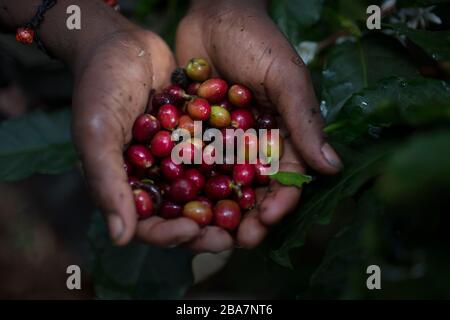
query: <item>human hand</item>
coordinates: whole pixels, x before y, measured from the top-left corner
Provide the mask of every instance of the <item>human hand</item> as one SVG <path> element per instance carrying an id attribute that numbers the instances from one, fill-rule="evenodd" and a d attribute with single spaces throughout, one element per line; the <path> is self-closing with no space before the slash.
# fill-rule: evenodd
<path id="1" fill-rule="evenodd" d="M 164 247 L 177 245 L 198 235 L 200 230 L 195 221 L 185 218 L 167 221 L 157 217 L 138 222 L 132 193 L 123 165 L 123 152 L 125 147 L 131 140 L 132 125 L 139 114 L 143 113 L 147 105 L 151 89 L 159 90 L 169 83 L 170 75 L 174 68 L 174 59 L 167 45 L 154 33 L 135 28 L 127 31 L 120 31 L 105 38 L 80 60 L 75 63 L 75 86 L 73 102 L 73 133 L 77 149 L 80 154 L 85 175 L 93 195 L 107 220 L 112 238 L 119 245 L 125 244 L 136 235 L 143 241 Z"/>
<path id="2" fill-rule="evenodd" d="M 209 1 L 197 0 L 186 17 L 181 22 L 178 28 L 176 43 L 176 54 L 179 65 L 186 65 L 187 61 L 194 57 L 204 57 L 214 66 L 214 72 L 230 82 L 244 84 L 254 92 L 258 105 L 263 108 L 274 108 L 280 115 L 288 133 L 285 140 L 286 150 L 280 162 L 280 171 L 304 172 L 305 168 L 302 159 L 312 168 L 324 174 L 336 174 L 342 166 L 340 159 L 332 148 L 325 140 L 322 130 L 323 122 L 308 71 L 301 59 L 267 14 L 264 1 L 249 0 L 245 1 L 217 1 L 213 4 Z M 262 241 L 267 232 L 267 227 L 280 221 L 284 216 L 295 208 L 300 197 L 301 190 L 294 187 L 287 187 L 272 181 L 270 188 L 258 190 L 257 208 L 246 215 L 237 233 L 237 243 L 244 247 L 254 247 Z M 215 251 L 229 247 L 234 243 L 227 233 L 221 233 L 213 227 L 208 227 L 190 246 L 196 250 Z"/>

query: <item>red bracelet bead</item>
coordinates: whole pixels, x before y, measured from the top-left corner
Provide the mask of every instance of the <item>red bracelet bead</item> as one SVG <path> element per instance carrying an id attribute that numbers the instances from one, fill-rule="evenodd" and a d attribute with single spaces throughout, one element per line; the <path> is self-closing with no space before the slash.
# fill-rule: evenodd
<path id="1" fill-rule="evenodd" d="M 16 40 L 21 43 L 26 44 L 32 44 L 34 40 L 34 35 L 35 33 L 33 29 L 26 27 L 21 27 L 17 29 L 16 36 Z"/>
<path id="2" fill-rule="evenodd" d="M 108 5 L 112 7 L 115 7 L 118 3 L 118 1 L 116 0 L 104 0 L 104 2 Z"/>

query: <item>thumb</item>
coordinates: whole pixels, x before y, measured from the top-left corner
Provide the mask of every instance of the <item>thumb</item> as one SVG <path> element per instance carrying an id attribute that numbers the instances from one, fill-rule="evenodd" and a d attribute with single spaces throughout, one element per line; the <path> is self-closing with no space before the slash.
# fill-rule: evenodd
<path id="1" fill-rule="evenodd" d="M 268 79 L 267 83 L 269 98 L 277 107 L 291 136 L 292 141 L 296 150 L 307 163 L 311 167 L 321 173 L 326 174 L 335 174 L 341 170 L 343 165 L 339 157 L 335 151 L 327 141 L 323 132 L 324 123 L 314 91 L 308 70 L 299 57 L 295 56 L 287 62 L 283 61 L 282 65 L 277 66 L 277 62 L 273 63 L 267 75 Z M 271 87 L 270 83 L 277 84 Z M 281 79 L 279 74 L 283 74 Z M 275 75 L 274 70 L 277 70 Z"/>
<path id="2" fill-rule="evenodd" d="M 94 200 L 105 216 L 108 226 L 111 238 L 118 245 L 123 245 L 127 243 L 131 240 L 135 233 L 137 221 L 137 216 L 132 191 L 128 183 L 128 179 L 123 166 L 122 146 L 124 138 L 118 133 L 116 128 L 103 118 L 95 117 L 88 121 L 75 116 L 73 126 L 75 143 L 81 159 L 87 183 L 93 196 Z"/>

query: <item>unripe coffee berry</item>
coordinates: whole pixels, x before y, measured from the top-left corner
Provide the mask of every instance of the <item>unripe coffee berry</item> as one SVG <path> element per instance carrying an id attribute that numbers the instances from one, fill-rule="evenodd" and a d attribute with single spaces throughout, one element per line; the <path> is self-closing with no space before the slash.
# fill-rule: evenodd
<path id="1" fill-rule="evenodd" d="M 229 126 L 231 122 L 231 119 L 230 114 L 225 108 L 218 106 L 212 106 L 211 111 L 211 113 L 209 121 L 210 125 L 216 128 L 224 128 Z"/>
<path id="2" fill-rule="evenodd" d="M 234 85 L 229 89 L 228 94 L 228 98 L 229 100 L 234 106 L 239 107 L 245 107 L 249 105 L 252 99 L 252 94 L 250 90 L 244 86 L 240 85 L 236 84 L 238 85 Z"/>
<path id="3" fill-rule="evenodd" d="M 211 73 L 211 68 L 209 64 L 205 59 L 199 58 L 194 58 L 189 61 L 187 66 L 186 67 L 186 72 L 189 78 L 190 78 L 195 81 L 200 81 L 200 82 L 204 81 L 208 79 Z"/>
<path id="4" fill-rule="evenodd" d="M 213 213 L 211 207 L 200 201 L 192 201 L 188 203 L 183 207 L 183 216 L 191 219 L 198 223 L 201 228 L 210 224 L 213 218 Z"/>

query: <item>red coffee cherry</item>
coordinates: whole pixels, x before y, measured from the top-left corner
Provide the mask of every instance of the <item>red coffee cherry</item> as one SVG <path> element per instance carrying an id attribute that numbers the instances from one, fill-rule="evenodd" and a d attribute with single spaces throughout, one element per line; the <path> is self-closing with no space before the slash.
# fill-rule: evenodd
<path id="1" fill-rule="evenodd" d="M 205 186 L 205 192 L 208 198 L 214 201 L 225 199 L 231 195 L 232 191 L 232 182 L 230 177 L 223 175 L 216 175 L 209 178 Z"/>
<path id="2" fill-rule="evenodd" d="M 187 111 L 190 117 L 194 120 L 205 121 L 209 119 L 211 112 L 211 107 L 208 101 L 204 99 L 200 98 L 195 98 L 195 99 L 189 102 L 187 106 Z"/>
<path id="3" fill-rule="evenodd" d="M 164 200 L 161 205 L 159 209 L 159 214 L 162 218 L 167 219 L 174 219 L 179 217 L 182 216 L 182 206 L 173 202 L 166 200 Z"/>
<path id="4" fill-rule="evenodd" d="M 254 190 L 250 187 L 245 187 L 243 188 L 242 188 L 238 196 L 237 197 L 237 202 L 242 210 L 248 210 L 253 209 L 256 203 L 256 194 Z"/>
<path id="5" fill-rule="evenodd" d="M 171 133 L 167 131 L 159 131 L 153 138 L 151 141 L 150 146 L 151 153 L 157 157 L 161 158 L 170 156 L 174 145 L 174 143 L 171 138 Z"/>
<path id="6" fill-rule="evenodd" d="M 231 126 L 237 129 L 241 129 L 245 131 L 249 129 L 254 127 L 255 121 L 252 112 L 246 109 L 237 109 L 231 112 Z"/>
<path id="7" fill-rule="evenodd" d="M 132 130 L 133 138 L 137 141 L 142 143 L 147 142 L 160 130 L 160 124 L 158 120 L 153 116 L 149 114 L 144 114 L 139 116 L 134 123 Z"/>
<path id="8" fill-rule="evenodd" d="M 21 43 L 29 45 L 33 43 L 34 42 L 34 38 L 35 32 L 33 29 L 26 27 L 21 27 L 17 29 L 16 34 L 16 41 L 17 41 Z"/>
<path id="9" fill-rule="evenodd" d="M 152 111 L 156 111 L 162 106 L 168 104 L 175 104 L 173 97 L 166 93 L 158 93 L 153 96 L 151 101 L 152 101 L 151 105 Z"/>
<path id="10" fill-rule="evenodd" d="M 270 176 L 266 174 L 270 166 L 269 164 L 265 165 L 259 161 L 254 165 L 255 171 L 255 180 L 258 184 L 263 185 L 268 185 L 270 182 Z"/>
<path id="11" fill-rule="evenodd" d="M 233 178 L 234 182 L 240 186 L 250 186 L 252 183 L 254 179 L 255 175 L 255 170 L 254 165 L 250 164 L 237 164 L 234 166 L 233 173 Z"/>
<path id="12" fill-rule="evenodd" d="M 200 87 L 201 83 L 199 82 L 194 82 L 190 84 L 189 85 L 186 90 L 186 93 L 193 96 L 197 95 L 198 89 Z"/>
<path id="13" fill-rule="evenodd" d="M 152 154 L 148 148 L 142 145 L 131 145 L 126 152 L 126 155 L 128 162 L 138 169 L 147 169 L 151 167 L 153 165 L 154 161 Z"/>
<path id="14" fill-rule="evenodd" d="M 172 130 L 176 128 L 178 124 L 180 115 L 178 110 L 175 106 L 170 104 L 166 104 L 166 105 L 161 106 L 158 112 L 158 117 L 157 117 L 162 127 L 168 130 Z"/>
<path id="15" fill-rule="evenodd" d="M 212 209 L 213 209 L 213 205 L 212 201 L 208 199 L 209 198 L 202 196 L 200 196 L 195 200 L 199 201 L 208 206 Z"/>
<path id="16" fill-rule="evenodd" d="M 194 134 L 194 120 L 188 115 L 182 115 L 179 120 L 178 128 L 181 129 L 187 130 L 190 134 L 192 137 Z"/>
<path id="17" fill-rule="evenodd" d="M 163 93 L 167 94 L 171 97 L 172 97 L 173 104 L 177 105 L 178 106 L 182 104 L 186 99 L 190 98 L 182 88 L 181 86 L 174 84 L 172 85 L 171 85 L 165 89 L 164 89 Z"/>
<path id="18" fill-rule="evenodd" d="M 200 85 L 197 92 L 199 97 L 206 99 L 212 103 L 217 103 L 223 100 L 227 93 L 228 87 L 227 83 L 223 80 L 218 78 L 214 78 L 207 80 Z"/>
<path id="19" fill-rule="evenodd" d="M 172 161 L 171 157 L 167 157 L 162 160 L 160 164 L 162 176 L 163 175 L 167 180 L 172 181 L 177 179 L 184 175 L 184 169 L 182 164 L 176 164 Z"/>
<path id="20" fill-rule="evenodd" d="M 188 202 L 194 200 L 197 194 L 197 189 L 194 183 L 190 180 L 186 178 L 177 178 L 170 186 L 169 195 L 171 200 L 177 203 L 183 204 Z"/>
<path id="21" fill-rule="evenodd" d="M 197 189 L 197 193 L 198 192 L 202 191 L 205 185 L 206 181 L 205 177 L 204 176 L 198 169 L 194 168 L 189 168 L 191 169 L 186 170 L 184 174 L 184 177 L 192 181 L 195 185 Z"/>
<path id="22" fill-rule="evenodd" d="M 213 211 L 214 215 L 214 221 L 216 225 L 220 227 L 229 231 L 233 231 L 237 228 L 240 223 L 241 219 L 241 211 L 239 205 L 235 201 L 231 200 L 220 200 L 215 206 Z"/>
<path id="23" fill-rule="evenodd" d="M 137 190 L 133 190 L 133 193 L 136 209 L 139 219 L 144 219 L 148 218 L 153 215 L 153 201 L 149 193 L 141 189 L 135 189 Z"/>

